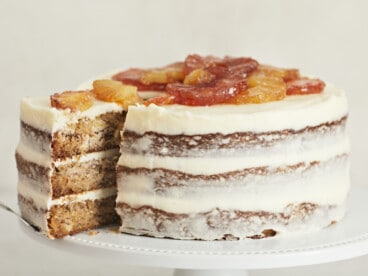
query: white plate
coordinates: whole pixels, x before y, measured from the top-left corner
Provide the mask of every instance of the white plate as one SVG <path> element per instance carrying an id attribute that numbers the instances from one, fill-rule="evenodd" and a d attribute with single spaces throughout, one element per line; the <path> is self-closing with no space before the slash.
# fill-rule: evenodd
<path id="1" fill-rule="evenodd" d="M 115 233 L 110 230 L 98 230 L 98 235 L 91 235 L 84 233 L 58 240 L 50 240 L 26 227 L 21 226 L 29 236 L 49 246 L 93 257 L 113 259 L 125 264 L 154 266 L 167 268 L 204 269 L 254 269 L 297 266 L 331 262 L 360 256 L 368 253 L 368 221 L 366 213 L 368 209 L 368 187 L 353 187 L 348 206 L 349 210 L 344 220 L 321 231 L 309 234 L 302 234 L 290 236 L 282 236 L 260 240 L 228 241 L 184 241 L 168 239 L 160 239 Z"/>

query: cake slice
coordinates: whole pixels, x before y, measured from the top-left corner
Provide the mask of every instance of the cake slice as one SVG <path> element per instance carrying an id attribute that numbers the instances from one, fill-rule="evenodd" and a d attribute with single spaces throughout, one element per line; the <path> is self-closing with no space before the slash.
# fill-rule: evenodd
<path id="1" fill-rule="evenodd" d="M 18 189 L 18 194 L 20 209 L 23 217 L 51 238 L 57 238 L 110 224 L 118 224 L 119 218 L 115 213 L 116 181 L 115 167 L 119 156 L 120 131 L 124 122 L 126 111 L 122 105 L 117 103 L 98 100 L 95 94 L 89 91 L 75 91 L 55 94 L 50 97 L 30 98 L 24 98 L 21 102 L 21 132 L 20 141 L 16 150 L 16 158 L 19 176 Z"/>

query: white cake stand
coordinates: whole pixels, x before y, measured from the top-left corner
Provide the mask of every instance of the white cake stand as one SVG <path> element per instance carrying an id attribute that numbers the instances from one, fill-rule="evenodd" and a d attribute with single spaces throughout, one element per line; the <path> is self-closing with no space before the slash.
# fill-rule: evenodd
<path id="1" fill-rule="evenodd" d="M 366 214 L 368 207 L 368 188 L 362 187 L 354 187 L 350 197 L 347 214 L 344 220 L 321 231 L 309 234 L 301 234 L 290 236 L 281 236 L 260 240 L 230 241 L 184 241 L 136 236 L 116 233 L 110 229 L 98 230 L 98 234 L 94 235 L 83 233 L 60 240 L 50 240 L 26 226 L 22 224 L 25 233 L 32 238 L 51 247 L 92 257 L 113 259 L 124 264 L 169 268 L 176 268 L 174 276 L 194 276 L 247 275 L 247 269 L 259 269 L 285 267 L 327 263 L 356 257 L 368 254 L 368 220 Z"/>

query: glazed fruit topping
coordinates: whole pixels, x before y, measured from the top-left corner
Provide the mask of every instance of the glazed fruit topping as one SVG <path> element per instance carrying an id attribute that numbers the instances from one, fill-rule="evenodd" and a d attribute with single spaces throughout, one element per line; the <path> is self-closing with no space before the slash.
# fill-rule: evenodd
<path id="1" fill-rule="evenodd" d="M 288 69 L 280 68 L 268 65 L 260 65 L 259 67 L 259 71 L 263 72 L 265 75 L 269 75 L 279 77 L 283 79 L 286 82 L 300 78 L 300 74 L 298 69 Z"/>
<path id="2" fill-rule="evenodd" d="M 183 81 L 183 84 L 190 85 L 196 85 L 201 84 L 208 83 L 212 81 L 217 77 L 209 71 L 204 69 L 199 68 L 192 71 L 187 75 L 186 76 Z"/>
<path id="3" fill-rule="evenodd" d="M 248 89 L 247 89 L 235 97 L 232 101 L 232 103 L 239 104 L 245 104 L 252 103 L 256 104 L 268 102 L 281 100 L 286 97 L 286 85 L 283 78 L 277 75 L 278 72 L 272 71 L 264 71 L 260 70 L 252 74 L 248 79 Z"/>
<path id="4" fill-rule="evenodd" d="M 119 81 L 125 84 L 137 86 L 138 91 L 165 91 L 167 83 L 178 82 L 182 82 L 184 78 L 183 69 L 183 62 L 175 62 L 177 63 L 170 64 L 166 66 L 161 68 L 145 69 L 132 68 L 128 70 L 119 73 L 113 76 L 111 79 Z"/>
<path id="5" fill-rule="evenodd" d="M 93 96 L 91 92 L 89 91 L 66 91 L 62 93 L 56 93 L 51 96 L 50 97 L 51 106 L 56 108 L 59 109 L 69 109 L 74 112 L 79 111 L 84 111 L 90 108 L 93 104 Z"/>
<path id="6" fill-rule="evenodd" d="M 213 56 L 202 56 L 194 54 L 187 56 L 183 63 L 179 62 L 160 68 L 152 69 L 130 69 L 117 74 L 113 78 L 127 84 L 136 85 L 139 91 L 152 90 L 167 92 L 167 96 L 161 96 L 156 99 L 148 99 L 145 104 L 154 103 L 158 105 L 177 104 L 196 106 L 201 106 L 225 103 L 237 104 L 260 103 L 282 100 L 288 95 L 300 95 L 316 93 L 322 93 L 325 83 L 317 79 L 310 79 L 300 76 L 299 70 L 295 69 L 287 69 L 266 65 L 259 65 L 257 61 L 253 59 L 244 57 L 236 58 L 230 57 L 220 58 Z"/>
<path id="7" fill-rule="evenodd" d="M 125 85 L 118 81 L 112 80 L 97 80 L 93 82 L 93 88 L 92 92 L 97 99 L 108 102 L 114 102 L 119 104 L 126 108 L 130 105 L 133 105 L 137 103 L 141 103 L 142 101 L 137 92 L 137 87 L 130 85 Z"/>
<path id="8" fill-rule="evenodd" d="M 174 82 L 183 81 L 184 77 L 183 68 L 183 63 L 179 62 L 178 62 L 166 66 L 162 68 L 147 70 L 144 72 L 140 79 L 143 84 L 148 85 L 155 83 L 161 84 L 165 84 Z"/>
<path id="9" fill-rule="evenodd" d="M 260 64 L 255 59 L 244 57 L 237 58 L 231 57 L 220 58 L 212 56 L 202 56 L 194 54 L 187 56 L 183 62 L 176 62 L 160 68 L 145 69 L 133 68 L 114 75 L 111 80 L 96 80 L 93 84 L 93 91 L 69 91 L 51 96 L 51 105 L 57 108 L 83 111 L 92 106 L 94 98 L 104 101 L 117 103 L 126 108 L 130 105 L 140 103 L 147 104 L 165 105 L 178 104 L 192 106 L 208 106 L 218 104 L 257 104 L 281 100 L 290 95 L 303 95 L 320 93 L 324 90 L 325 84 L 322 80 L 302 77 L 297 69 L 286 69 Z M 137 91 L 161 91 L 165 95 L 144 100 L 138 95 Z"/>
<path id="10" fill-rule="evenodd" d="M 318 79 L 314 79 L 303 78 L 299 79 L 295 79 L 287 82 L 287 95 L 299 95 L 312 94 L 319 93 L 324 90 L 325 84 L 326 83 Z"/>
<path id="11" fill-rule="evenodd" d="M 195 56 L 195 60 L 190 58 L 191 62 L 184 66 L 188 73 L 183 83 L 171 83 L 167 85 L 166 92 L 170 95 L 174 96 L 174 103 L 193 106 L 201 106 L 225 103 L 230 100 L 243 91 L 247 90 L 247 76 L 257 69 L 258 62 L 250 58 L 233 58 L 227 57 L 221 60 L 213 57 L 205 57 L 201 59 L 199 56 Z M 188 59 L 184 64 L 187 64 Z M 203 68 L 199 66 L 204 66 Z"/>
<path id="12" fill-rule="evenodd" d="M 119 104 L 125 108 L 126 108 L 130 105 L 133 105 L 139 103 L 143 103 L 142 98 L 138 95 L 136 86 L 127 85 L 123 85 L 121 82 L 112 80 L 97 80 L 93 82 L 93 89 L 86 91 L 68 91 L 61 93 L 56 93 L 51 96 L 50 99 L 51 106 L 60 109 L 70 109 L 71 112 L 84 111 L 92 107 L 93 103 L 95 99 L 108 102 L 113 102 Z"/>
<path id="13" fill-rule="evenodd" d="M 165 91 L 166 85 L 167 84 L 157 83 L 152 83 L 148 85 L 143 83 L 141 80 L 142 79 L 145 72 L 145 70 L 136 68 L 131 68 L 131 69 L 121 72 L 113 76 L 112 79 L 115 80 L 122 82 L 124 84 L 129 85 L 133 85 L 137 87 L 138 91 Z"/>
<path id="14" fill-rule="evenodd" d="M 205 68 L 217 62 L 221 62 L 221 59 L 213 56 L 207 56 L 203 57 L 199 55 L 194 54 L 192 55 L 188 55 L 185 60 L 184 63 L 183 69 L 184 75 L 188 75 L 191 72 L 196 69 Z"/>
<path id="15" fill-rule="evenodd" d="M 166 96 L 160 96 L 151 98 L 144 101 L 144 104 L 147 106 L 151 104 L 160 105 L 158 106 L 167 105 L 175 104 L 175 100 L 174 96 L 168 95 L 164 95 Z"/>

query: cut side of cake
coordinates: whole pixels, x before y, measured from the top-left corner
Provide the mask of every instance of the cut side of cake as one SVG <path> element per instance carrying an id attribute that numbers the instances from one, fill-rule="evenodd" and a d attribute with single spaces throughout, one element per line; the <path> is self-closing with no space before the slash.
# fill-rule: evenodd
<path id="1" fill-rule="evenodd" d="M 19 176 L 18 189 L 18 195 L 21 212 L 23 217 L 51 238 L 57 238 L 106 225 L 118 223 L 119 219 L 115 212 L 116 185 L 115 166 L 119 156 L 119 146 L 120 138 L 119 131 L 122 127 L 126 113 L 121 106 L 115 103 L 110 103 L 95 101 L 92 107 L 82 112 L 74 112 L 51 107 L 49 96 L 40 98 L 24 98 L 21 103 L 21 137 L 16 152 L 16 158 Z"/>

